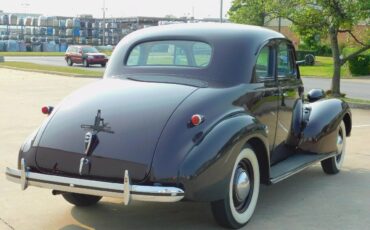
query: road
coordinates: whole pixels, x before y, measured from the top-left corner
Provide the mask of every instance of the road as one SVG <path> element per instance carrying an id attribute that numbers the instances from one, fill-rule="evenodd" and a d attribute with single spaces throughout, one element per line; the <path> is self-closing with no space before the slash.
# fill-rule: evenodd
<path id="1" fill-rule="evenodd" d="M 208 204 L 185 202 L 166 204 L 135 202 L 129 206 L 124 206 L 120 200 L 105 198 L 94 207 L 86 208 L 76 208 L 65 202 L 61 196 L 52 196 L 49 190 L 30 187 L 25 191 L 20 191 L 20 186 L 6 181 L 4 174 L 4 170 L 6 166 L 16 167 L 18 149 L 28 135 L 36 128 L 45 117 L 40 111 L 41 105 L 55 105 L 64 97 L 74 90 L 97 79 L 74 78 L 4 69 L 0 69 L 0 131 L 0 229 L 15 229 L 19 230 L 46 229 L 76 230 L 89 229 L 189 229 L 197 230 L 220 229 L 214 221 Z M 370 131 L 370 110 L 353 110 L 353 128 L 352 135 L 347 141 L 347 153 L 342 172 L 333 176 L 324 175 L 320 166 L 316 165 L 288 179 L 272 186 L 262 186 L 259 199 L 255 213 L 248 225 L 244 229 L 284 230 L 297 229 L 327 230 L 368 229 L 370 225 L 370 159 L 368 135 Z"/>
<path id="2" fill-rule="evenodd" d="M 64 66 L 69 67 L 64 59 L 64 57 L 59 56 L 53 57 L 55 56 L 48 57 L 42 56 L 32 57 L 15 57 L 5 56 L 5 61 L 7 61 L 28 62 L 38 64 L 50 65 L 57 66 Z M 74 64 L 74 66 L 69 68 L 77 68 L 75 67 L 81 68 L 85 68 L 89 70 L 104 72 L 105 68 L 103 68 L 99 65 L 91 65 L 91 66 L 87 68 L 83 66 L 80 64 Z"/>
<path id="3" fill-rule="evenodd" d="M 370 100 L 370 79 L 341 79 L 341 92 L 346 94 L 347 97 L 361 99 Z M 307 93 L 310 89 L 317 88 L 321 88 L 325 90 L 326 90 L 330 89 L 331 83 L 331 79 L 317 78 L 303 78 L 304 86 L 305 86 L 305 90 Z"/>

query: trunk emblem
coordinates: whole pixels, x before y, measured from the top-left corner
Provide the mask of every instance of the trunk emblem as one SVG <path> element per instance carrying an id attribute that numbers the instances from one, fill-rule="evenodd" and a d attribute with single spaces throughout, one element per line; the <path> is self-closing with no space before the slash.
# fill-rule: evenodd
<path id="1" fill-rule="evenodd" d="M 98 110 L 97 114 L 95 118 L 95 121 L 93 125 L 89 125 L 83 124 L 82 123 L 81 128 L 87 130 L 84 141 L 85 147 L 85 153 L 88 158 L 92 154 L 92 153 L 99 143 L 99 139 L 97 135 L 99 132 L 114 133 L 108 125 L 108 123 L 105 123 L 103 118 L 101 118 L 101 110 Z M 80 164 L 79 171 L 80 175 L 87 174 L 89 173 L 91 166 L 89 159 L 85 157 L 84 157 L 80 159 Z"/>
<path id="2" fill-rule="evenodd" d="M 91 131 L 96 134 L 100 132 L 114 133 L 115 132 L 110 129 L 112 128 L 108 126 L 108 123 L 105 123 L 103 118 L 101 118 L 101 110 L 98 110 L 97 115 L 96 114 L 94 125 L 90 125 L 82 124 L 81 127 L 82 128 L 86 130 Z"/>
<path id="3" fill-rule="evenodd" d="M 97 115 L 96 114 L 94 125 L 90 125 L 82 124 L 81 127 L 82 128 L 88 131 L 85 135 L 85 153 L 88 157 L 89 156 L 91 155 L 93 151 L 99 143 L 99 140 L 97 135 L 99 132 L 114 133 L 108 125 L 108 123 L 105 123 L 103 118 L 101 118 L 101 110 L 98 110 Z"/>

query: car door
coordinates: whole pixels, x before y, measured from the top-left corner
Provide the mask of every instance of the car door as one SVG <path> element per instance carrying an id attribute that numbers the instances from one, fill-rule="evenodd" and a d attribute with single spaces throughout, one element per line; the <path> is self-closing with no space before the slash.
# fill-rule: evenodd
<path id="1" fill-rule="evenodd" d="M 74 62 L 78 63 L 82 63 L 83 61 L 83 57 L 82 59 L 83 55 L 83 51 L 81 47 L 77 47 L 79 48 L 76 48 L 76 54 L 75 52 L 76 57 L 76 61 Z"/>
<path id="2" fill-rule="evenodd" d="M 75 63 L 77 63 L 77 47 L 72 47 L 71 50 L 70 57 L 71 55 L 71 60 Z"/>
<path id="3" fill-rule="evenodd" d="M 251 105 L 250 103 L 249 108 L 257 119 L 263 124 L 266 125 L 270 151 L 272 150 L 274 145 L 275 139 L 277 119 L 278 114 L 279 98 L 279 91 L 277 82 L 275 76 L 275 72 L 274 68 L 275 64 L 275 52 L 274 43 L 269 43 L 262 48 L 257 56 L 257 60 L 254 69 L 253 83 L 251 85 L 253 88 L 254 95 L 250 96 L 251 100 Z"/>
<path id="4" fill-rule="evenodd" d="M 290 148 L 286 144 L 287 139 L 292 129 L 292 119 L 296 106 L 301 106 L 301 102 L 303 91 L 303 86 L 299 74 L 295 59 L 293 46 L 287 40 L 282 40 L 277 44 L 276 69 L 276 74 L 279 91 L 279 104 L 275 143 L 271 158 L 271 162 L 274 163 L 281 161 L 290 155 L 294 153 L 294 149 Z"/>

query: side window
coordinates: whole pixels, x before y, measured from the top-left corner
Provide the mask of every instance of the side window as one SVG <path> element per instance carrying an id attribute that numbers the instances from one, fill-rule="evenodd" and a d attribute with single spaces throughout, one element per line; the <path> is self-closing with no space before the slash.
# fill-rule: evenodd
<path id="1" fill-rule="evenodd" d="M 277 69 L 278 77 L 282 78 L 287 77 L 291 77 L 293 78 L 297 76 L 295 68 L 294 59 L 292 50 L 287 44 L 283 43 L 282 42 L 279 46 L 278 50 L 277 61 Z"/>
<path id="2" fill-rule="evenodd" d="M 266 79 L 273 78 L 272 68 L 272 48 L 268 46 L 264 46 L 266 47 L 262 48 L 258 56 L 257 61 L 255 67 L 255 75 L 257 79 L 258 80 L 262 80 Z"/>

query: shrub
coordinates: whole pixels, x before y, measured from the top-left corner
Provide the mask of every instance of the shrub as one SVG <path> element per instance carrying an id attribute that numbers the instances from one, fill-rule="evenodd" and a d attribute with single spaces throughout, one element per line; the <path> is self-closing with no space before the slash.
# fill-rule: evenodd
<path id="1" fill-rule="evenodd" d="M 322 56 L 331 57 L 332 55 L 332 51 L 330 46 L 328 45 L 327 45 L 323 44 L 325 45 L 320 45 L 317 50 L 316 53 L 317 56 Z"/>
<path id="2" fill-rule="evenodd" d="M 349 59 L 348 63 L 349 69 L 352 75 L 369 75 L 370 73 L 370 50 L 369 50 L 365 52 L 364 52 L 357 56 L 353 58 Z M 343 54 L 345 57 L 359 49 L 355 47 L 347 47 L 343 50 Z"/>
<path id="3" fill-rule="evenodd" d="M 350 59 L 349 60 L 349 69 L 352 75 L 369 75 L 370 73 L 370 54 L 362 54 Z"/>

